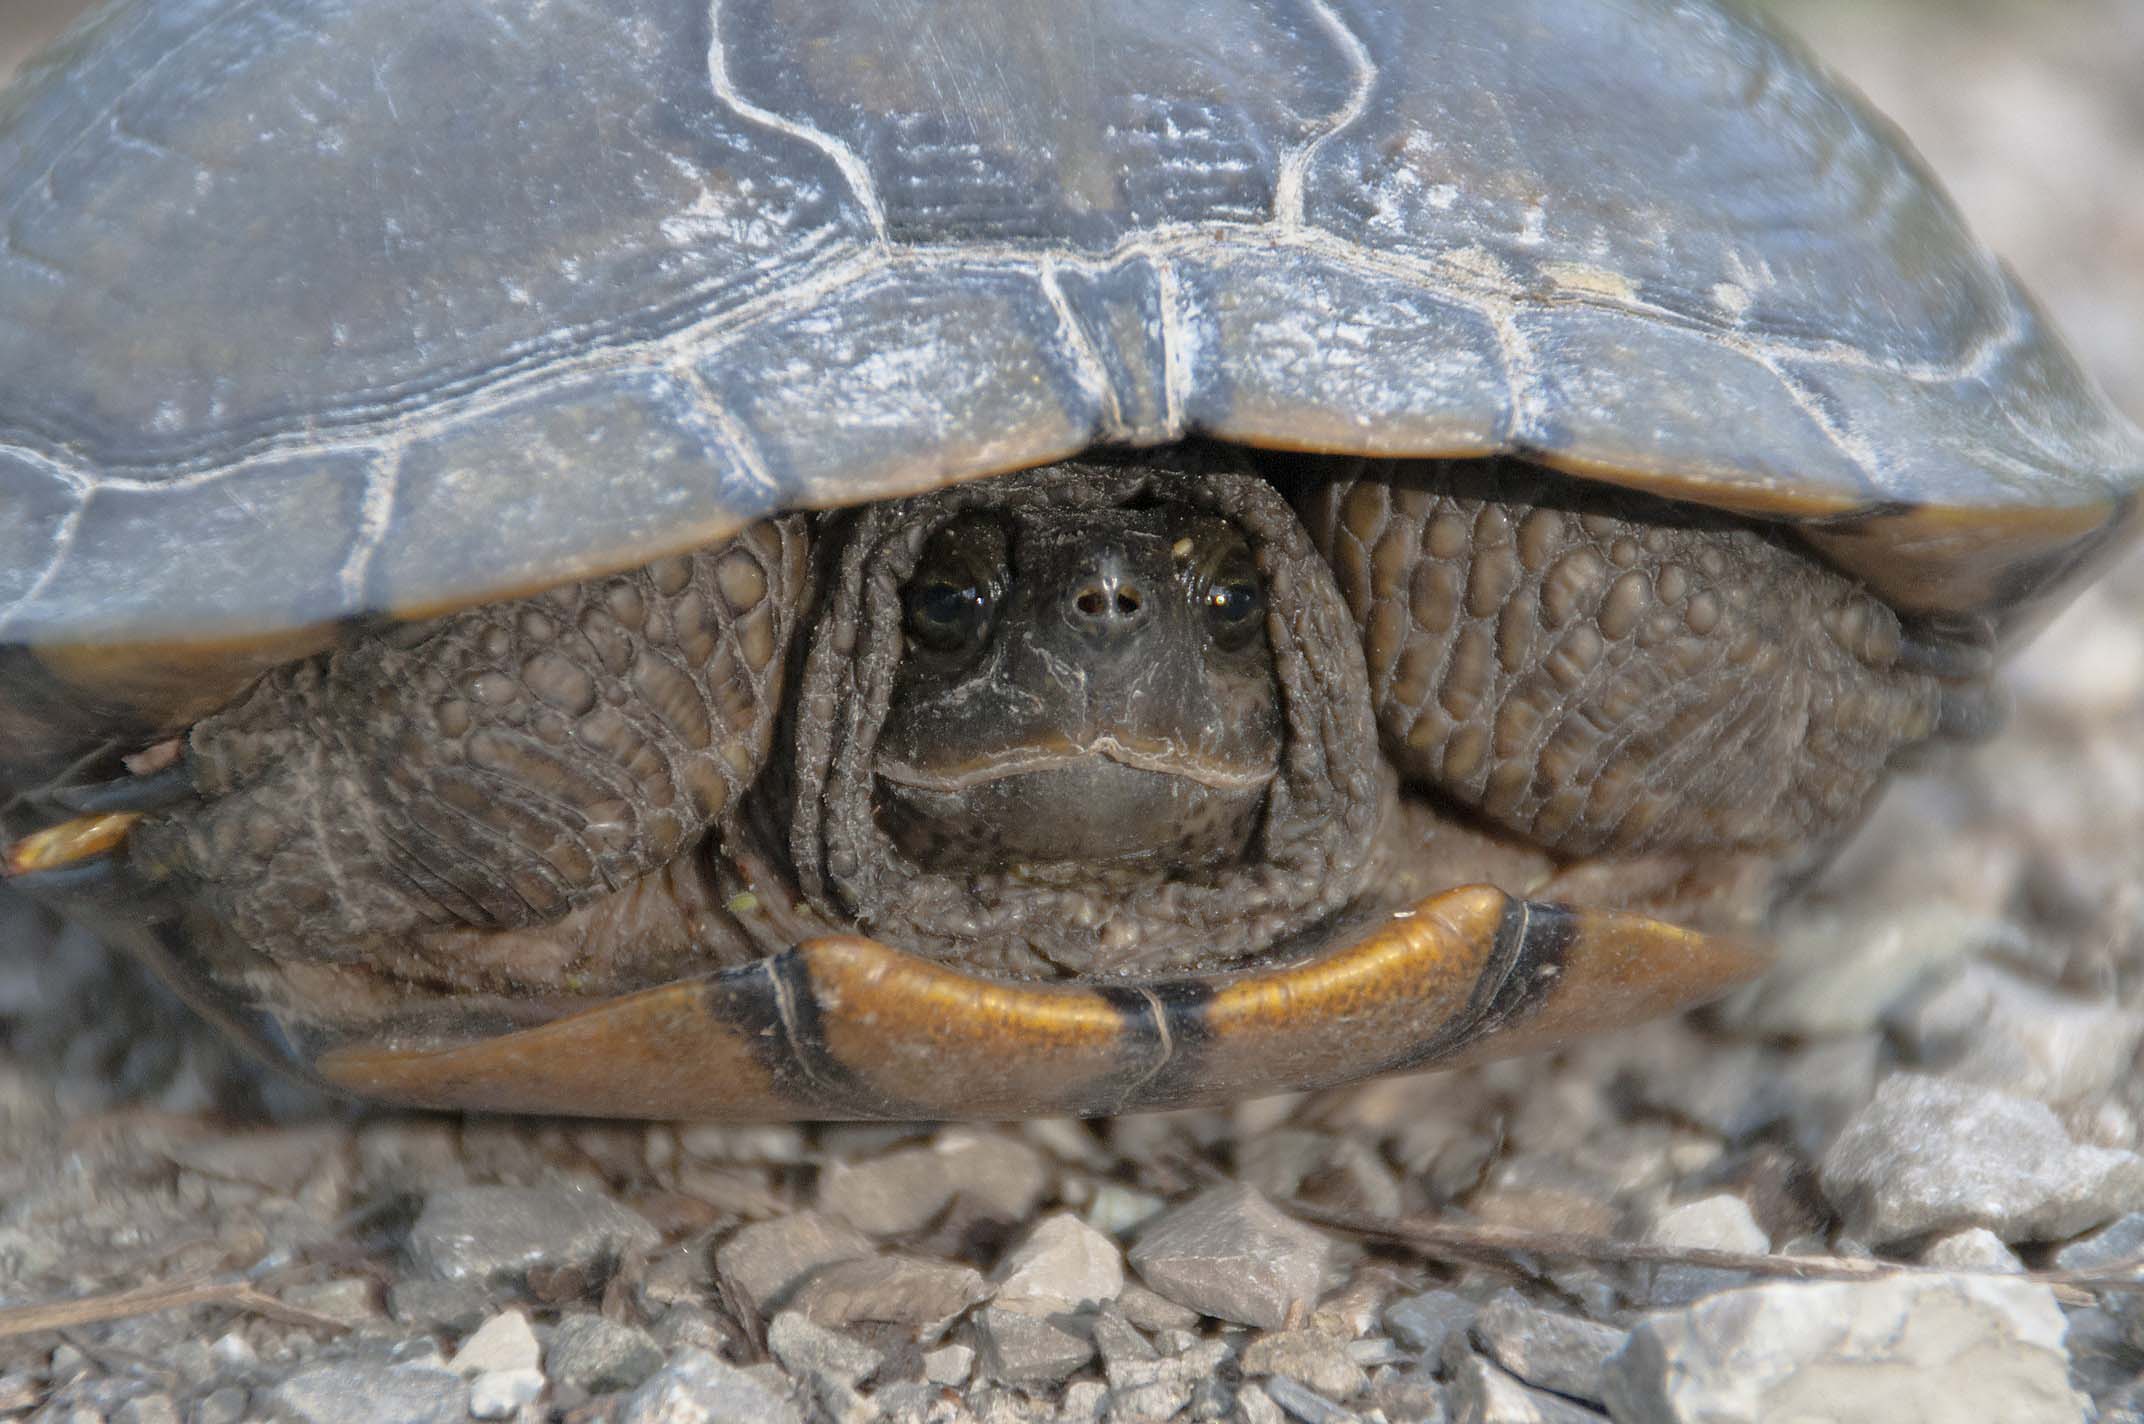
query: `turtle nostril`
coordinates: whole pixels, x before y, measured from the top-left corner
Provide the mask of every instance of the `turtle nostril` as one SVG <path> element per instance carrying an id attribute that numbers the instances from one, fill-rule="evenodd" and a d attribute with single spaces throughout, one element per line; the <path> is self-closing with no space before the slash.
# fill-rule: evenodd
<path id="1" fill-rule="evenodd" d="M 1067 599 L 1067 615 L 1070 622 L 1088 636 L 1111 637 L 1129 633 L 1147 623 L 1148 611 L 1143 587 L 1117 571 L 1106 568 L 1079 581 Z"/>

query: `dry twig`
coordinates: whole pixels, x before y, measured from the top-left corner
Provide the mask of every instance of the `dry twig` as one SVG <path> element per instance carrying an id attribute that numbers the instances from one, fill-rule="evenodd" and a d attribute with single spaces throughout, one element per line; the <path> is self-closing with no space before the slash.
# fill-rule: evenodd
<path id="1" fill-rule="evenodd" d="M 0 1340 L 124 1319 L 169 1310 L 208 1305 L 230 1307 L 305 1328 L 341 1333 L 348 1325 L 332 1317 L 287 1304 L 246 1281 L 197 1280 L 154 1284 L 122 1291 L 58 1301 L 0 1309 Z"/>
<path id="2" fill-rule="evenodd" d="M 1761 1254 L 1695 1247 L 1680 1247 L 1608 1237 L 1420 1217 L 1391 1218 L 1284 1199 L 1276 1204 L 1306 1222 L 1378 1243 L 1402 1247 L 1428 1258 L 1512 1268 L 1515 1255 L 1605 1263 L 1690 1266 L 1738 1272 L 1757 1277 L 1799 1280 L 1877 1280 L 1913 1275 L 1961 1275 L 1975 1272 L 1863 1258 Z M 2049 1286 L 2065 1304 L 2092 1304 L 2094 1292 L 2144 1293 L 2144 1258 L 2083 1270 L 2044 1270 L 1997 1276 L 2001 1279 L 2024 1280 Z"/>

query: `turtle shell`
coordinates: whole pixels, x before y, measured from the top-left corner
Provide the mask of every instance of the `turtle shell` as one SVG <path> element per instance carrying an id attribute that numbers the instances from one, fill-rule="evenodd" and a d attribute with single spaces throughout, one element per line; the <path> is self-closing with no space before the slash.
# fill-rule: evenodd
<path id="1" fill-rule="evenodd" d="M 1054 460 L 1088 447 L 1208 437 L 1247 445 L 1382 456 L 1520 455 L 1563 471 L 1799 525 L 1816 548 L 1910 613 L 2012 625 L 2128 521 L 2144 449 L 1889 128 L 1792 45 L 1740 12 L 1688 0 L 1235 0 L 1172 8 L 1131 1 L 951 0 L 925 7 L 840 0 L 658 0 L 500 12 L 403 0 L 166 0 L 111 8 L 0 100 L 0 642 L 45 647 L 77 677 L 138 705 L 200 682 L 202 660 L 286 652 L 353 615 L 409 615 L 563 582 L 709 542 L 776 509 L 852 503 Z"/>

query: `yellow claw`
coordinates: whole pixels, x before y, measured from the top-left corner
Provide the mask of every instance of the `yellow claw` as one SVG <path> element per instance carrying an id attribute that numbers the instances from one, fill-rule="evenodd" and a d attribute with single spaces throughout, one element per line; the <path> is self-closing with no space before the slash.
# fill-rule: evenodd
<path id="1" fill-rule="evenodd" d="M 18 876 L 61 868 L 109 852 L 122 843 L 142 814 L 138 812 L 116 812 L 77 818 L 29 835 L 6 849 L 3 872 L 8 876 Z"/>

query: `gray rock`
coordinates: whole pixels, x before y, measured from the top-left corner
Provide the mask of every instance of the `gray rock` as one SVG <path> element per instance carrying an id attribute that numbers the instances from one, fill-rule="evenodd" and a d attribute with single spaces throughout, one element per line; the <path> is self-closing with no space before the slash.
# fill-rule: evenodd
<path id="1" fill-rule="evenodd" d="M 821 1326 L 799 1311 L 786 1311 L 777 1315 L 769 1325 L 767 1336 L 769 1351 L 791 1372 L 804 1377 L 819 1373 L 852 1387 L 876 1372 L 884 1362 L 883 1354 L 850 1335 Z"/>
<path id="2" fill-rule="evenodd" d="M 628 1252 L 651 1250 L 661 1238 L 649 1223 L 602 1192 L 569 1187 L 462 1186 L 431 1195 L 411 1231 L 406 1248 L 413 1267 L 437 1279 L 514 1283 L 534 1267 L 598 1269 Z"/>
<path id="3" fill-rule="evenodd" d="M 1199 1312 L 1169 1300 L 1136 1281 L 1128 1281 L 1115 1304 L 1125 1319 L 1142 1330 L 1152 1331 L 1195 1328 L 1201 1319 Z"/>
<path id="4" fill-rule="evenodd" d="M 1086 1209 L 1084 1219 L 1098 1230 L 1112 1237 L 1118 1237 L 1149 1221 L 1167 1208 L 1166 1200 L 1161 1196 L 1105 1181 L 1095 1188 Z"/>
<path id="5" fill-rule="evenodd" d="M 2066 1244 L 2055 1253 L 2053 1265 L 2062 1270 L 2094 1270 L 2135 1262 L 2144 1257 L 2144 1212 L 2131 1212 L 2098 1231 Z"/>
<path id="6" fill-rule="evenodd" d="M 756 1373 L 737 1369 L 701 1351 L 685 1351 L 632 1392 L 618 1412 L 617 1424 L 802 1424 L 801 1416 L 792 1400 Z"/>
<path id="7" fill-rule="evenodd" d="M 715 1258 L 717 1274 L 729 1295 L 744 1312 L 764 1318 L 783 1306 L 798 1285 L 814 1271 L 834 1263 L 865 1258 L 875 1254 L 875 1244 L 851 1226 L 809 1210 L 748 1225 L 736 1231 L 718 1248 Z"/>
<path id="8" fill-rule="evenodd" d="M 1921 1075 L 1899 1074 L 1883 1081 L 1870 1104 L 1848 1124 L 1822 1160 L 1820 1183 L 1853 1235 L 1880 1243 L 1980 1224 L 2007 1241 L 2056 1239 L 2072 1236 L 2144 1205 L 2144 1160 L 2132 1153 L 2074 1144 L 2047 1105 L 1985 1088 Z"/>
<path id="9" fill-rule="evenodd" d="M 890 1255 L 834 1263 L 811 1275 L 793 1295 L 790 1305 L 824 1327 L 836 1328 L 864 1321 L 933 1329 L 987 1296 L 988 1289 L 979 1272 L 953 1262 Z"/>
<path id="10" fill-rule="evenodd" d="M 924 1379 L 934 1384 L 949 1386 L 957 1386 L 965 1383 L 973 1371 L 975 1351 L 968 1345 L 950 1344 L 925 1353 L 922 1358 Z"/>
<path id="11" fill-rule="evenodd" d="M 1297 1381 L 1285 1376 L 1277 1376 L 1265 1381 L 1264 1388 L 1271 1400 L 1289 1415 L 1308 1424 L 1357 1424 L 1358 1416 Z"/>
<path id="12" fill-rule="evenodd" d="M 1215 1186 L 1164 1214 L 1145 1229 L 1129 1257 L 1146 1284 L 1168 1299 L 1224 1320 L 1271 1329 L 1287 1324 L 1291 1311 L 1306 1313 L 1316 1302 L 1328 1256 L 1329 1241 L 1317 1231 L 1282 1214 L 1253 1189 L 1239 1184 Z"/>
<path id="13" fill-rule="evenodd" d="M 236 1385 L 220 1387 L 201 1398 L 194 1408 L 191 1424 L 239 1424 L 247 1417 L 250 1401 L 248 1390 Z"/>
<path id="14" fill-rule="evenodd" d="M 1578 1403 L 1532 1387 L 1482 1357 L 1466 1351 L 1453 1351 L 1446 1397 L 1452 1424 L 1600 1424 L 1600 1415 Z"/>
<path id="15" fill-rule="evenodd" d="M 1050 1316 L 992 1306 L 977 1313 L 975 1320 L 983 1374 L 1003 1384 L 1032 1389 L 1057 1384 L 1095 1358 L 1096 1348 L 1091 1335 L 1066 1315 Z"/>
<path id="16" fill-rule="evenodd" d="M 1109 1408 L 1109 1393 L 1106 1385 L 1094 1380 L 1080 1380 L 1069 1385 L 1062 1394 L 1054 1424 L 1098 1424 L 1107 1415 Z"/>
<path id="17" fill-rule="evenodd" d="M 2069 1355 L 2070 1383 L 2088 1396 L 2102 1398 L 2121 1390 L 2144 1374 L 2144 1356 L 2129 1337 L 2129 1324 L 2110 1306 L 2134 1308 L 2134 1297 L 2126 1294 L 2108 1295 L 2105 1305 L 2075 1307 L 2065 1311 L 2066 1327 L 2065 1346 Z"/>
<path id="18" fill-rule="evenodd" d="M 992 1303 L 1001 1308 L 1043 1315 L 1094 1307 L 1114 1301 L 1124 1291 L 1123 1255 L 1107 1237 L 1068 1213 L 1045 1218 L 1002 1257 L 995 1274 L 997 1284 Z"/>
<path id="19" fill-rule="evenodd" d="M 1382 1324 L 1391 1335 L 1407 1348 L 1434 1358 L 1442 1351 L 1446 1337 L 1455 1329 L 1462 1330 L 1470 1326 L 1481 1308 L 1476 1302 L 1449 1290 L 1434 1290 L 1400 1299 L 1387 1305 L 1382 1313 Z"/>
<path id="20" fill-rule="evenodd" d="M 404 1368 L 372 1363 L 346 1362 L 312 1367 L 293 1375 L 270 1390 L 264 1402 L 266 1413 L 280 1424 L 460 1424 L 467 1417 L 468 1386 L 460 1376 L 444 1370 Z"/>
<path id="21" fill-rule="evenodd" d="M 1645 1237 L 1650 1243 L 1684 1249 L 1708 1249 L 1762 1255 L 1769 1251 L 1771 1242 L 1744 1198 L 1731 1193 L 1721 1193 L 1668 1209 L 1655 1218 Z M 1651 1268 L 1648 1299 L 1655 1308 L 1686 1304 L 1714 1291 L 1735 1288 L 1748 1282 L 1746 1273 L 1687 1264 L 1662 1264 Z"/>
<path id="22" fill-rule="evenodd" d="M 1448 1402 L 1445 1388 L 1424 1368 L 1382 1368 L 1373 1374 L 1366 1401 L 1368 1405 L 1382 1411 L 1388 1420 L 1404 1421 L 1408 1424 L 1448 1424 Z"/>
<path id="23" fill-rule="evenodd" d="M 2021 1274 L 2025 1268 L 2017 1256 L 1993 1233 L 1983 1228 L 1976 1227 L 1937 1238 L 1920 1253 L 1919 1264 L 1935 1268 L 1963 1272 L 1989 1272 L 2005 1274 Z"/>
<path id="24" fill-rule="evenodd" d="M 1543 1309 L 1508 1290 L 1489 1302 L 1472 1324 L 1472 1336 L 1498 1365 L 1532 1386 L 1598 1404 L 1602 1399 L 1603 1368 L 1607 1359 L 1625 1344 L 1628 1332 L 1569 1315 Z"/>
<path id="25" fill-rule="evenodd" d="M 1722 1016 L 1752 1034 L 1820 1039 L 1846 1036 L 1874 1026 L 1887 1009 L 1919 985 L 1978 949 L 2016 939 L 2016 929 L 1983 913 L 1930 900 L 1909 914 L 1890 907 L 1882 915 L 1811 913 L 1796 917 L 1781 931 L 1778 958 L 1782 968 L 1728 1000 Z"/>
<path id="26" fill-rule="evenodd" d="M 481 1283 L 465 1280 L 442 1281 L 421 1277 L 409 1277 L 395 1282 L 388 1290 L 388 1312 L 397 1322 L 464 1335 L 475 1330 L 494 1312 L 490 1292 Z"/>
<path id="27" fill-rule="evenodd" d="M 1276 1403 L 1255 1383 L 1246 1383 L 1238 1390 L 1236 1404 L 1243 1424 L 1284 1424 L 1285 1417 Z"/>
<path id="28" fill-rule="evenodd" d="M 2144 1015 L 2111 1003 L 2086 1001 L 2059 994 L 1991 964 L 1974 963 L 1900 1017 L 1901 1036 L 1917 1061 L 1943 1067 L 1946 1076 L 1964 1079 L 2059 1107 L 2100 1099 L 2129 1074 L 2144 1037 Z"/>
<path id="29" fill-rule="evenodd" d="M 470 1382 L 469 1413 L 478 1420 L 498 1420 L 512 1418 L 525 1406 L 535 1401 L 546 1388 L 546 1377 L 537 1369 L 514 1369 L 483 1372 L 475 1376 Z"/>
<path id="30" fill-rule="evenodd" d="M 947 1207 L 957 1193 L 986 1219 L 1013 1222 L 1024 1219 L 1040 1200 L 1049 1183 L 1049 1166 L 1038 1151 L 1017 1139 L 996 1134 L 955 1131 L 926 1147 L 907 1149 L 857 1163 L 835 1162 L 821 1174 L 816 1206 L 873 1236 L 900 1235 L 920 1230 Z"/>
<path id="31" fill-rule="evenodd" d="M 515 1371 L 537 1369 L 541 1356 L 541 1349 L 525 1315 L 520 1310 L 508 1310 L 491 1317 L 467 1337 L 448 1363 L 448 1368 L 465 1377 L 488 1371 Z"/>
<path id="32" fill-rule="evenodd" d="M 1193 1402 L 1201 1387 L 1213 1381 L 1230 1351 L 1222 1341 L 1199 1341 L 1179 1355 L 1141 1359 L 1128 1352 L 1113 1356 L 1105 1350 L 1104 1371 L 1110 1388 L 1110 1419 L 1113 1424 L 1145 1424 L 1149 1421 L 1171 1419 Z M 1276 1379 L 1267 1385 L 1268 1393 L 1294 1382 Z"/>
<path id="33" fill-rule="evenodd" d="M 1840 1424 L 1889 1424 L 1910 1419 L 1922 1424 L 2081 1424 L 2086 1402 L 2070 1389 L 2062 1314 L 2047 1286 L 1988 1277 L 1907 1276 L 1863 1283 L 1770 1283 L 1717 1294 L 1685 1309 L 1652 1315 L 1635 1326 L 1628 1347 L 1608 1363 L 1605 1392 L 1611 1414 L 1621 1424 L 1773 1424 L 1820 1419 Z"/>
<path id="34" fill-rule="evenodd" d="M 111 1424 L 181 1424 L 181 1417 L 176 1403 L 170 1395 L 159 1392 L 138 1396 L 125 1402 L 110 1416 Z"/>
<path id="35" fill-rule="evenodd" d="M 1349 1354 L 1348 1341 L 1320 1329 L 1296 1329 L 1263 1334 L 1247 1343 L 1238 1359 L 1239 1367 L 1246 1376 L 1286 1376 L 1340 1403 L 1350 1400 L 1367 1388 L 1368 1376 Z"/>
<path id="36" fill-rule="evenodd" d="M 544 1370 L 554 1382 L 596 1394 L 624 1391 L 639 1386 L 664 1364 L 664 1351 L 647 1332 L 590 1313 L 565 1316 L 553 1329 L 544 1357 Z"/>
<path id="37" fill-rule="evenodd" d="M 686 1349 L 696 1349 L 719 1356 L 736 1353 L 734 1348 L 742 1341 L 726 1317 L 697 1304 L 679 1303 L 669 1307 L 653 1323 L 650 1334 L 666 1354 Z"/>

